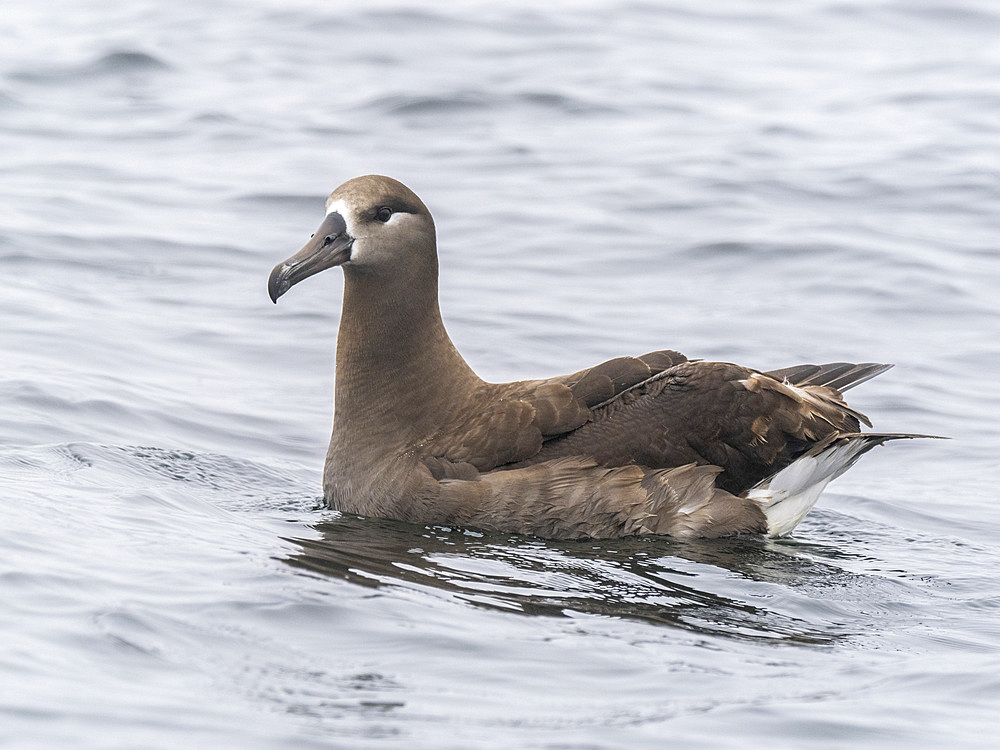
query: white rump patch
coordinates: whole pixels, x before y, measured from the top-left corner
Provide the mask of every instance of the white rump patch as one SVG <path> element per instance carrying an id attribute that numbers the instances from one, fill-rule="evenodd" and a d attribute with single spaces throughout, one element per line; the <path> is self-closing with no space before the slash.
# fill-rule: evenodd
<path id="1" fill-rule="evenodd" d="M 830 481 L 845 472 L 870 445 L 871 440 L 863 435 L 844 442 L 835 443 L 819 454 L 802 456 L 784 469 L 749 490 L 746 496 L 761 505 L 767 519 L 769 536 L 778 537 L 787 535 L 804 519 Z"/>

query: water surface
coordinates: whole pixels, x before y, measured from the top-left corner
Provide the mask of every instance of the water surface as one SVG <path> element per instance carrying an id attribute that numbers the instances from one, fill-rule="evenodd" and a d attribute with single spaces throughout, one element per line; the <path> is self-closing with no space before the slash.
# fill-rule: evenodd
<path id="1" fill-rule="evenodd" d="M 1000 725 L 1000 512 L 995 499 L 1000 445 L 1000 186 L 1000 11 L 987 1 L 716 3 L 401 4 L 255 0 L 183 4 L 146 0 L 107 8 L 73 0 L 12 2 L 0 21 L 0 395 L 0 745 L 7 747 L 459 748 L 780 747 L 988 746 Z M 298 248 L 321 219 L 324 196 L 344 179 L 371 172 L 394 175 L 420 193 L 438 222 L 443 313 L 455 342 L 482 376 L 496 380 L 566 373 L 611 357 L 666 347 L 766 369 L 808 361 L 889 361 L 898 367 L 850 394 L 880 429 L 949 435 L 953 440 L 886 446 L 837 481 L 790 540 L 689 542 L 654 539 L 568 543 L 342 516 L 319 507 L 321 465 L 331 424 L 333 354 L 342 282 L 337 271 L 308 280 L 272 307 L 264 291 L 269 268 Z"/>

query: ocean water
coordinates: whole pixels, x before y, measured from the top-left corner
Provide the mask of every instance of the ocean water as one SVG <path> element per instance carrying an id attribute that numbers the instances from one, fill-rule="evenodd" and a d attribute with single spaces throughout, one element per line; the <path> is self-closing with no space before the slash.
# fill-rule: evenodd
<path id="1" fill-rule="evenodd" d="M 110 3 L 8 0 L 0 14 L 0 748 L 544 748 L 563 750 L 680 747 L 989 747 L 1000 729 L 1000 390 L 1000 8 L 985 0 L 805 0 L 792 4 L 756 2 L 359 3 L 280 0 Z M 340 272 L 310 278 L 273 307 L 265 294 L 269 269 L 297 249 L 320 221 L 326 194 L 345 179 L 375 171 L 407 182 L 434 212 L 440 241 L 442 310 L 453 339 L 481 376 L 497 380 L 561 374 L 616 356 L 663 348 L 764 368 L 834 360 L 895 362 L 896 368 L 849 394 L 880 430 L 943 434 L 951 440 L 895 443 L 872 453 L 834 484 L 791 539 L 681 543 L 665 539 L 567 543 L 343 516 L 320 507 L 320 475 L 331 419 Z"/>

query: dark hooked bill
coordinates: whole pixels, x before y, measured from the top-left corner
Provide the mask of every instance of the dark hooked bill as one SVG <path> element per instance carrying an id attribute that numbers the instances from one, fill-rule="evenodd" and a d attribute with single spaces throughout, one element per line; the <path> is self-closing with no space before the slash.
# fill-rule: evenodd
<path id="1" fill-rule="evenodd" d="M 347 233 L 346 223 L 342 215 L 336 212 L 331 212 L 325 218 L 315 233 L 299 252 L 274 267 L 268 279 L 268 292 L 273 303 L 296 283 L 323 270 L 342 264 L 350 260 L 354 238 Z"/>

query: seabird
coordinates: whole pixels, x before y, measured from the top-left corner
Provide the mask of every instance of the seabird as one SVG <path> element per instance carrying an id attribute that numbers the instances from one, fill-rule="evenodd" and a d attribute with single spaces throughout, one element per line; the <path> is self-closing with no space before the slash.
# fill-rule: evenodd
<path id="1" fill-rule="evenodd" d="M 669 350 L 616 359 L 561 377 L 494 384 L 480 379 L 455 348 L 443 324 L 438 305 L 438 264 L 434 221 L 424 203 L 406 186 L 386 176 L 368 175 L 347 181 L 328 197 L 324 221 L 300 251 L 271 271 L 267 291 L 274 302 L 296 283 L 330 267 L 343 267 L 345 286 L 336 355 L 335 424 L 325 463 L 323 487 L 326 504 L 343 512 L 424 524 L 453 525 L 566 539 L 662 534 L 678 537 L 717 537 L 741 534 L 787 535 L 805 517 L 826 485 L 877 444 L 918 435 L 859 432 L 870 420 L 844 403 L 842 392 L 890 368 L 878 363 L 805 365 L 764 372 L 728 363 L 693 360 Z"/>

